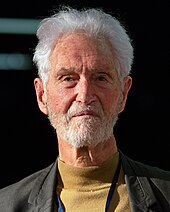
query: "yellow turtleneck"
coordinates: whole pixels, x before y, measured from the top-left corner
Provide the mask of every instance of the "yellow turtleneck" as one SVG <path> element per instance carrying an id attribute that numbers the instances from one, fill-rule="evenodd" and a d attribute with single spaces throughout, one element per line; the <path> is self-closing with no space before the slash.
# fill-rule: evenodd
<path id="1" fill-rule="evenodd" d="M 118 151 L 114 156 L 102 164 L 97 166 L 87 167 L 79 168 L 81 167 L 76 167 L 69 165 L 65 163 L 58 159 L 58 177 L 57 194 L 60 198 L 62 202 L 64 207 L 64 211 L 73 212 L 104 212 L 107 198 L 108 194 L 115 172 L 116 168 L 118 164 L 119 156 Z M 129 204 L 125 181 L 124 180 L 124 175 L 122 167 L 121 169 L 117 185 L 112 198 L 108 212 L 130 212 Z"/>

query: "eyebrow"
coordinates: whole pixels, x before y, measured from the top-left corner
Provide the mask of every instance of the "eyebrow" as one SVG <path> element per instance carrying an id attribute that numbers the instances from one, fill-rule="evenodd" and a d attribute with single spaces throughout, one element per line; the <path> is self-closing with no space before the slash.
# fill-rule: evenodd
<path id="1" fill-rule="evenodd" d="M 76 71 L 75 70 L 74 68 L 67 68 L 69 69 L 65 68 L 62 68 L 58 70 L 56 74 L 56 76 L 65 75 L 66 74 L 70 74 Z"/>
<path id="2" fill-rule="evenodd" d="M 76 69 L 73 67 L 69 68 L 62 68 L 57 71 L 56 76 L 57 77 L 63 75 L 71 74 L 76 73 L 80 73 L 81 71 Z M 91 73 L 93 74 L 98 73 L 103 74 L 110 75 L 110 73 L 109 70 L 108 72 L 106 68 L 104 71 L 102 67 L 102 69 L 98 68 L 93 68 L 95 69 L 91 69 Z"/>

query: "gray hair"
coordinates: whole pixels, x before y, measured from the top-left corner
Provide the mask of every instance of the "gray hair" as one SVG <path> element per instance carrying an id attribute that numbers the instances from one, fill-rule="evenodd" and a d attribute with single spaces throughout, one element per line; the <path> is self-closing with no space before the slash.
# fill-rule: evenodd
<path id="1" fill-rule="evenodd" d="M 96 36 L 101 35 L 109 40 L 113 48 L 115 56 L 114 60 L 116 69 L 120 77 L 126 76 L 130 74 L 131 68 L 133 61 L 133 48 L 131 40 L 127 33 L 125 29 L 117 19 L 111 15 L 106 13 L 101 9 L 86 9 L 79 10 L 68 7 L 64 7 L 59 11 L 50 17 L 43 19 L 40 23 L 40 25 L 37 31 L 38 43 L 36 47 L 34 52 L 33 61 L 36 65 L 38 69 L 38 75 L 42 80 L 44 84 L 47 82 L 48 77 L 48 73 L 50 69 L 49 57 L 58 39 L 62 37 L 63 35 L 75 32 L 76 31 L 82 30 L 90 35 Z"/>

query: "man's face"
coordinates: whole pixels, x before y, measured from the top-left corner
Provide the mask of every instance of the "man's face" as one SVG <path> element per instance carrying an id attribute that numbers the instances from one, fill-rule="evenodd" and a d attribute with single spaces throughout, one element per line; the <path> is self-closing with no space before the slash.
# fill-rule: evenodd
<path id="1" fill-rule="evenodd" d="M 58 42 L 53 51 L 50 58 L 51 66 L 46 90 L 47 104 L 47 114 L 52 125 L 56 130 L 58 138 L 64 142 L 68 142 L 73 146 L 77 148 L 84 146 L 96 146 L 98 143 L 103 142 L 109 139 L 113 136 L 113 127 L 116 122 L 119 113 L 123 110 L 127 92 L 123 91 L 114 66 L 114 54 L 108 42 L 102 38 L 97 40 L 82 33 L 73 34 L 63 38 Z"/>

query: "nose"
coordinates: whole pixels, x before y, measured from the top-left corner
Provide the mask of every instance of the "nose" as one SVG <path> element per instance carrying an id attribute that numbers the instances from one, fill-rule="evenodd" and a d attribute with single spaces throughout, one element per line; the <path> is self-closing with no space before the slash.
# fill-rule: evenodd
<path id="1" fill-rule="evenodd" d="M 77 84 L 76 89 L 77 89 L 76 92 L 76 101 L 79 102 L 87 104 L 89 104 L 96 101 L 97 100 L 97 96 L 96 96 L 94 87 L 92 83 L 93 82 L 89 82 L 91 81 L 85 78 L 82 79 L 80 78 Z"/>

